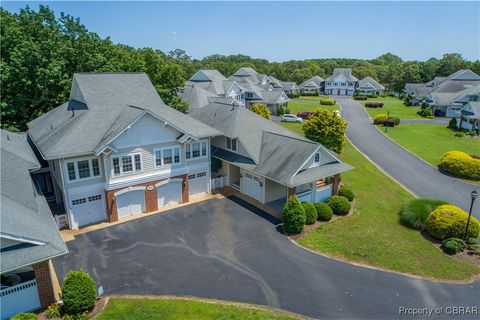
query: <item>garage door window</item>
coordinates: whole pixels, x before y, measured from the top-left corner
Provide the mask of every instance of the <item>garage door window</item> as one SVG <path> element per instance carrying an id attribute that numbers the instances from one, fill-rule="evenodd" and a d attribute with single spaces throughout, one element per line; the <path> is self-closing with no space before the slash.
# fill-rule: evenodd
<path id="1" fill-rule="evenodd" d="M 194 174 L 192 174 L 188 176 L 189 180 L 195 179 L 196 175 Z"/>
<path id="2" fill-rule="evenodd" d="M 102 199 L 102 195 L 94 195 L 96 196 L 92 196 L 88 197 L 88 200 L 89 202 L 101 200 Z"/>
<path id="3" fill-rule="evenodd" d="M 206 172 L 202 172 L 200 173 L 199 173 L 195 176 L 197 176 L 197 178 L 206 176 Z"/>
<path id="4" fill-rule="evenodd" d="M 86 198 L 82 198 L 78 199 L 72 200 L 72 205 L 74 206 L 86 203 Z"/>

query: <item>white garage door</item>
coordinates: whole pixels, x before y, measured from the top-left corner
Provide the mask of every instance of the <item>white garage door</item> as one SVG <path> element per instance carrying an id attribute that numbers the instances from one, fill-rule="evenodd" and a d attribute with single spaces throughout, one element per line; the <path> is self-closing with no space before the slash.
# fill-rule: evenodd
<path id="1" fill-rule="evenodd" d="M 246 173 L 245 176 L 245 194 L 261 202 L 262 188 L 260 185 L 261 181 L 261 179 L 255 176 L 248 173 Z"/>
<path id="2" fill-rule="evenodd" d="M 188 184 L 189 182 L 189 196 L 192 197 L 198 196 L 204 194 L 208 193 L 208 187 L 207 174 L 206 170 L 201 172 L 195 173 L 190 174 Z"/>
<path id="3" fill-rule="evenodd" d="M 158 208 L 161 208 L 170 205 L 182 202 L 182 181 L 171 181 L 171 182 L 158 186 L 157 189 Z"/>
<path id="4" fill-rule="evenodd" d="M 135 214 L 140 213 L 145 211 L 144 190 L 134 190 L 118 195 L 116 198 L 117 212 L 119 217 L 124 217 Z"/>
<path id="5" fill-rule="evenodd" d="M 106 219 L 103 196 L 100 192 L 96 194 L 88 194 L 78 195 L 72 196 L 71 205 L 73 217 L 75 222 L 79 227 L 98 222 Z"/>

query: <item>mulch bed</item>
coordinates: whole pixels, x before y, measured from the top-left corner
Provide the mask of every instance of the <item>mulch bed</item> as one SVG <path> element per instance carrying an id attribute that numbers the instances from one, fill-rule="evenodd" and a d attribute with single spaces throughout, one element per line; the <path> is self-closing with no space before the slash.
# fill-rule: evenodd
<path id="1" fill-rule="evenodd" d="M 93 319 L 97 317 L 103 310 L 108 300 L 108 298 L 107 298 L 101 297 L 103 298 L 98 298 L 95 303 L 95 305 L 93 309 L 90 313 L 89 315 L 89 319 Z M 59 320 L 63 318 L 47 318 L 46 316 L 47 310 L 44 310 L 37 314 L 39 320 Z"/>

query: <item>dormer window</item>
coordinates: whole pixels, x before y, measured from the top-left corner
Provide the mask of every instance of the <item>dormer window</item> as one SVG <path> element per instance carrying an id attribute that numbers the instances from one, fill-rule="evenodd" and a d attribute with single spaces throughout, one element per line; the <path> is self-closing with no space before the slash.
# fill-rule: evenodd
<path id="1" fill-rule="evenodd" d="M 315 155 L 314 162 L 317 163 L 321 162 L 320 161 L 320 154 L 318 153 L 316 154 Z"/>
<path id="2" fill-rule="evenodd" d="M 227 137 L 227 149 L 235 152 L 237 151 L 237 139 L 232 139 Z"/>

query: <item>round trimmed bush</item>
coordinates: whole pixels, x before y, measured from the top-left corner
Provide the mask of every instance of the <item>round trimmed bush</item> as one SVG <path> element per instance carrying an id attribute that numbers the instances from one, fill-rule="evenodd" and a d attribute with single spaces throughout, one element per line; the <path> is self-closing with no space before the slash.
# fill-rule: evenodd
<path id="1" fill-rule="evenodd" d="M 344 215 L 348 214 L 349 210 L 350 210 L 351 206 L 347 198 L 343 196 L 335 195 L 327 199 L 326 204 L 331 207 L 334 214 L 337 215 Z"/>
<path id="2" fill-rule="evenodd" d="M 10 320 L 37 320 L 38 318 L 36 314 L 32 313 L 20 313 L 10 318 Z"/>
<path id="3" fill-rule="evenodd" d="M 456 176 L 468 178 L 476 180 L 480 180 L 480 159 L 475 158 L 464 152 L 460 151 L 449 151 L 442 156 L 441 161 L 439 168 L 444 171 Z"/>
<path id="4" fill-rule="evenodd" d="M 436 199 L 431 199 L 417 198 L 406 201 L 402 206 L 400 213 L 400 222 L 405 225 L 411 228 L 419 230 L 424 230 L 427 219 L 431 212 L 433 211 L 441 205 L 448 204 L 447 202 L 442 200 Z"/>
<path id="5" fill-rule="evenodd" d="M 399 125 L 400 123 L 400 118 L 395 116 L 389 116 L 391 117 L 387 120 L 389 120 L 393 121 L 395 125 Z"/>
<path id="6" fill-rule="evenodd" d="M 321 105 L 333 105 L 335 104 L 335 100 L 330 98 L 323 98 L 325 99 L 321 99 L 320 102 Z"/>
<path id="7" fill-rule="evenodd" d="M 91 277 L 86 272 L 80 271 L 69 271 L 64 279 L 62 287 L 62 294 L 63 306 L 65 313 L 74 315 L 82 313 L 82 312 L 91 310 L 94 306 L 96 298 L 96 288 L 95 283 Z"/>
<path id="8" fill-rule="evenodd" d="M 303 231 L 306 220 L 305 210 L 295 195 L 289 196 L 289 198 L 283 209 L 283 228 L 285 232 L 290 233 L 299 233 Z"/>
<path id="9" fill-rule="evenodd" d="M 383 124 L 386 120 L 387 122 L 388 118 L 387 114 L 379 114 L 376 116 L 375 117 L 373 121 L 374 124 Z"/>
<path id="10" fill-rule="evenodd" d="M 339 196 L 343 196 L 347 198 L 350 202 L 354 200 L 355 196 L 353 192 L 348 188 L 343 186 L 339 188 L 338 193 Z"/>
<path id="11" fill-rule="evenodd" d="M 442 248 L 446 254 L 455 254 L 463 251 L 466 247 L 464 240 L 457 238 L 451 238 L 444 240 L 442 243 Z"/>
<path id="12" fill-rule="evenodd" d="M 306 222 L 305 223 L 309 225 L 315 223 L 317 219 L 318 215 L 317 216 L 317 211 L 314 205 L 313 204 L 308 202 L 303 202 L 302 205 L 304 209 L 306 218 Z"/>
<path id="13" fill-rule="evenodd" d="M 331 207 L 325 203 L 323 202 L 319 202 L 314 204 L 315 207 L 317 212 L 318 220 L 324 221 L 328 221 L 332 218 L 333 214 L 333 211 Z"/>
<path id="14" fill-rule="evenodd" d="M 428 217 L 425 226 L 426 230 L 431 236 L 440 240 L 451 238 L 463 238 L 465 232 L 468 215 L 464 210 L 452 205 L 441 205 L 432 212 Z M 473 238 L 477 239 L 479 237 L 480 225 L 477 219 L 472 215 L 467 233 L 467 238 Z"/>

